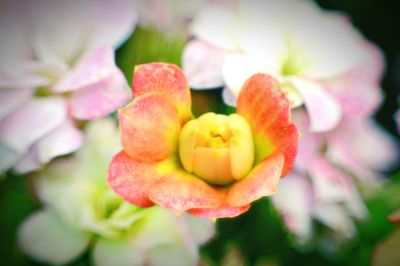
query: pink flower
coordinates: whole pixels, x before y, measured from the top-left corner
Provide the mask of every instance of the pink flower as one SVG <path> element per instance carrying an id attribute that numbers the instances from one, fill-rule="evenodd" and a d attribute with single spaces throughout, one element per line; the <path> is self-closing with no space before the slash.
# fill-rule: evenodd
<path id="1" fill-rule="evenodd" d="M 384 180 L 380 178 L 380 172 L 386 169 L 397 157 L 396 143 L 377 125 L 370 118 L 357 119 L 347 118 L 333 131 L 329 133 L 312 133 L 308 131 L 309 121 L 305 113 L 297 110 L 294 114 L 294 119 L 300 130 L 302 137 L 299 143 L 298 157 L 292 174 L 282 180 L 279 185 L 280 193 L 273 197 L 274 204 L 281 213 L 287 226 L 298 238 L 299 242 L 304 243 L 311 239 L 313 228 L 312 223 L 314 219 L 319 221 L 332 231 L 337 240 L 347 239 L 353 236 L 355 232 L 354 219 L 366 219 L 368 215 L 356 183 L 363 187 L 364 194 L 374 192 Z M 288 193 L 292 197 L 287 197 Z"/>
<path id="2" fill-rule="evenodd" d="M 84 137 L 76 125 L 77 120 L 92 120 L 106 116 L 125 103 L 130 97 L 129 87 L 122 72 L 116 67 L 113 49 L 124 41 L 135 27 L 136 17 L 131 1 L 127 0 L 98 2 L 93 0 L 77 1 L 58 1 L 41 0 L 32 2 L 18 1 L 9 1 L 3 4 L 0 16 L 2 20 L 0 32 L 3 37 L 0 46 L 1 53 L 0 68 L 0 171 L 13 167 L 20 172 L 28 172 L 39 168 L 55 157 L 75 151 L 80 147 Z"/>

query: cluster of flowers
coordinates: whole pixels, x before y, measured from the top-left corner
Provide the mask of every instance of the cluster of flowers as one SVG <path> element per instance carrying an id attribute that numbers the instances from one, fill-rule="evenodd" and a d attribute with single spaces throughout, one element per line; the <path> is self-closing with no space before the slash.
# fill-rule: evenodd
<path id="1" fill-rule="evenodd" d="M 190 28 L 193 38 L 186 46 L 183 57 L 183 65 L 191 87 L 195 89 L 207 89 L 224 86 L 223 97 L 226 104 L 239 107 L 241 89 L 246 79 L 255 73 L 268 73 L 277 79 L 291 104 L 293 118 L 301 134 L 294 170 L 279 183 L 279 194 L 273 197 L 273 203 L 284 218 L 286 225 L 297 237 L 300 243 L 307 243 L 313 236 L 313 218 L 331 229 L 321 241 L 330 250 L 342 240 L 351 237 L 355 232 L 353 219 L 363 219 L 369 216 L 359 192 L 360 187 L 368 194 L 383 182 L 381 171 L 387 169 L 396 159 L 396 144 L 390 136 L 375 123 L 372 117 L 383 98 L 379 83 L 384 69 L 384 59 L 379 49 L 367 40 L 355 29 L 344 14 L 323 10 L 310 1 L 236 1 L 228 8 L 219 4 L 211 4 L 199 13 Z"/>
<path id="2" fill-rule="evenodd" d="M 199 260 L 198 247 L 214 235 L 214 226 L 211 221 L 187 215 L 178 216 L 159 207 L 143 209 L 126 202 L 109 188 L 106 181 L 108 164 L 120 147 L 119 131 L 114 122 L 106 117 L 126 103 L 131 97 L 130 88 L 122 72 L 115 64 L 115 49 L 131 35 L 138 21 L 136 2 L 128 0 L 106 1 L 85 0 L 81 1 L 60 1 L 40 0 L 36 1 L 3 1 L 1 5 L 0 84 L 0 173 L 10 169 L 22 174 L 31 173 L 35 191 L 43 207 L 25 220 L 18 233 L 18 241 L 23 251 L 39 261 L 58 265 L 69 263 L 89 250 L 94 265 L 197 265 Z M 70 157 L 59 157 L 74 152 Z"/>
<path id="3" fill-rule="evenodd" d="M 324 11 L 309 1 L 280 0 L 256 1 L 194 1 L 190 4 L 174 2 L 177 8 L 160 8 L 158 1 L 137 2 L 128 0 L 108 1 L 58 1 L 40 0 L 31 2 L 6 1 L 1 8 L 0 81 L 0 171 L 12 170 L 22 173 L 36 172 L 32 175 L 36 192 L 44 207 L 22 223 L 18 236 L 22 249 L 37 260 L 58 264 L 68 263 L 91 247 L 95 265 L 196 265 L 199 259 L 198 247 L 213 235 L 213 226 L 209 219 L 237 216 L 249 209 L 252 202 L 264 196 L 271 196 L 288 229 L 295 234 L 300 243 L 306 243 L 312 238 L 314 218 L 331 230 L 324 237 L 341 241 L 355 234 L 354 219 L 365 219 L 368 215 L 359 191 L 360 186 L 366 191 L 376 190 L 382 181 L 380 174 L 396 157 L 395 143 L 373 120 L 372 115 L 383 99 L 379 85 L 384 66 L 383 57 L 379 50 L 352 27 L 347 17 L 342 14 Z M 131 92 L 122 71 L 115 64 L 115 50 L 133 31 L 140 17 L 142 24 L 155 26 L 164 31 L 170 31 L 172 26 L 187 25 L 188 16 L 194 19 L 187 30 L 191 37 L 185 48 L 182 59 L 183 70 L 172 64 L 154 63 L 135 66 Z M 223 101 L 237 110 L 233 115 L 206 113 L 195 119 L 192 113 L 190 89 L 211 89 L 223 87 Z M 106 116 L 120 108 L 132 97 L 133 101 L 118 112 L 119 129 Z M 160 20 L 154 21 L 155 12 Z"/>

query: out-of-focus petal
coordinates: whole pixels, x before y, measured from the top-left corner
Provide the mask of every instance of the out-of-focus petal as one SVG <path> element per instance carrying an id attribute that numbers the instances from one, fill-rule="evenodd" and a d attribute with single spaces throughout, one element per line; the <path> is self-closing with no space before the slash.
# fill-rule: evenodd
<path id="1" fill-rule="evenodd" d="M 192 40 L 186 46 L 183 53 L 183 57 L 182 61 L 183 69 L 189 82 L 190 87 L 194 89 L 201 89 L 214 88 L 223 86 L 224 82 L 222 75 L 222 68 L 225 56 L 222 50 L 219 49 L 202 41 Z"/>
<path id="2" fill-rule="evenodd" d="M 240 25 L 233 12 L 226 8 L 211 5 L 203 9 L 197 14 L 196 19 L 192 24 L 190 30 L 193 35 L 198 38 L 206 42 L 222 49 L 225 49 L 233 51 L 239 48 L 237 39 L 235 35 L 235 31 L 240 27 Z"/>
<path id="3" fill-rule="evenodd" d="M 126 153 L 131 157 L 139 161 L 143 161 L 152 162 L 161 160 L 166 158 L 169 154 L 177 149 L 178 134 L 180 129 L 180 124 L 178 114 L 174 105 L 163 94 L 155 93 L 149 93 L 136 98 L 127 106 L 121 109 L 118 116 L 119 120 L 122 144 Z"/>
<path id="4" fill-rule="evenodd" d="M 175 65 L 163 63 L 151 63 L 149 64 L 139 65 L 135 67 L 132 84 L 133 90 L 133 96 L 137 97 L 147 93 L 154 92 L 162 94 L 172 102 L 176 107 L 182 121 L 187 121 L 191 116 L 191 96 L 187 81 L 181 69 Z"/>
<path id="5" fill-rule="evenodd" d="M 10 168 L 17 162 L 21 155 L 10 148 L 6 145 L 0 140 L 0 173 L 9 169 Z"/>
<path id="6" fill-rule="evenodd" d="M 9 114 L 25 103 L 32 97 L 33 93 L 33 91 L 29 89 L 13 89 L 9 90 L 0 90 L 0 121 L 4 118 Z"/>
<path id="7" fill-rule="evenodd" d="M 317 204 L 314 208 L 313 213 L 314 217 L 327 226 L 331 228 L 340 234 L 349 239 L 355 232 L 355 227 L 352 220 L 351 216 L 348 215 L 347 211 L 344 207 L 339 204 L 335 203 L 326 204 L 322 203 L 323 204 Z"/>
<path id="8" fill-rule="evenodd" d="M 80 1 L 78 5 L 73 1 L 67 1 L 57 2 L 46 0 L 39 0 L 34 3 L 30 3 L 27 7 L 30 13 L 32 20 L 32 32 L 35 37 L 32 41 L 34 49 L 40 60 L 51 62 L 58 64 L 69 64 L 75 60 L 84 50 L 103 46 L 118 46 L 124 41 L 134 28 L 137 18 L 134 7 L 133 2 L 128 0 L 108 1 L 104 1 L 100 4 L 94 0 L 88 0 Z"/>
<path id="9" fill-rule="evenodd" d="M 46 261 L 55 264 L 64 264 L 69 262 L 81 254 L 88 246 L 90 239 L 84 232 L 78 231 L 63 224 L 54 213 L 47 210 L 43 210 L 35 213 L 23 223 L 18 232 L 18 241 L 23 250 L 31 256 L 40 261 Z"/>
<path id="10" fill-rule="evenodd" d="M 197 252 L 196 251 L 188 252 L 188 247 L 183 244 L 176 243 L 174 244 L 159 246 L 149 251 L 148 257 L 146 265 L 157 266 L 168 266 L 172 265 L 177 266 L 194 266 L 198 265 L 198 254 L 192 254 Z"/>
<path id="11" fill-rule="evenodd" d="M 304 101 L 308 114 L 310 118 L 310 130 L 314 132 L 322 132 L 331 130 L 337 126 L 342 116 L 340 105 L 336 102 L 332 95 L 325 91 L 324 87 L 310 80 L 299 78 L 294 77 L 289 79 L 289 80 L 301 94 L 303 97 Z"/>
<path id="12" fill-rule="evenodd" d="M 41 164 L 38 159 L 36 149 L 31 148 L 20 158 L 14 166 L 14 170 L 19 173 L 23 174 L 34 171 L 40 168 Z"/>
<path id="13" fill-rule="evenodd" d="M 238 207 L 248 204 L 264 196 L 269 196 L 276 193 L 278 190 L 278 182 L 281 176 L 284 159 L 281 153 L 279 153 L 268 157 L 259 164 L 243 179 L 235 183 L 229 188 L 227 196 L 227 201 L 231 206 Z"/>
<path id="14" fill-rule="evenodd" d="M 225 87 L 222 92 L 222 98 L 225 103 L 230 106 L 235 107 L 237 103 L 237 98 L 232 92 L 230 88 Z"/>
<path id="15" fill-rule="evenodd" d="M 215 227 L 213 223 L 208 219 L 198 218 L 200 217 L 195 217 L 191 215 L 185 215 L 186 220 L 188 224 L 188 233 L 190 233 L 195 242 L 201 245 L 202 244 L 206 243 L 215 233 Z"/>
<path id="16" fill-rule="evenodd" d="M 377 123 L 370 119 L 347 119 L 341 124 L 340 129 L 330 134 L 329 139 L 331 143 L 328 150 L 328 155 L 330 159 L 350 169 L 347 170 L 367 169 L 371 168 L 375 170 L 381 171 L 386 169 L 394 164 L 398 158 L 399 154 L 398 149 L 399 145 L 397 141 L 381 128 Z"/>
<path id="17" fill-rule="evenodd" d="M 89 30 L 89 24 L 94 22 L 89 22 L 88 16 L 91 12 L 91 7 L 92 1 L 81 1 L 78 6 L 74 1 L 64 1 L 58 2 L 46 0 L 40 0 L 33 2 L 29 2 L 27 6 L 31 21 L 31 33 L 34 37 L 30 40 L 36 55 L 39 60 L 53 63 L 59 65 L 65 65 L 75 59 L 86 47 Z"/>
<path id="18" fill-rule="evenodd" d="M 60 125 L 66 119 L 66 104 L 62 99 L 55 97 L 47 97 L 49 98 L 37 99 L 33 99 L 3 120 L 0 125 L 0 133 L 2 141 L 11 148 L 20 153 L 26 152 L 33 143 Z"/>
<path id="19" fill-rule="evenodd" d="M 148 199 L 148 191 L 153 184 L 161 177 L 157 172 L 157 164 L 151 163 L 144 163 L 138 162 L 132 159 L 124 152 L 120 152 L 113 158 L 109 167 L 108 178 L 108 183 L 111 188 L 126 200 L 142 207 L 148 207 L 154 204 Z"/>
<path id="20" fill-rule="evenodd" d="M 341 203 L 351 216 L 360 219 L 367 218 L 368 212 L 358 192 L 350 180 L 350 177 L 344 175 L 340 170 L 336 168 L 327 161 L 322 159 L 313 161 L 312 167 L 308 170 L 310 171 L 309 175 L 313 183 L 315 192 L 315 200 L 320 204 Z"/>
<path id="21" fill-rule="evenodd" d="M 123 74 L 120 70 L 116 69 L 110 76 L 96 83 L 92 84 L 73 93 L 69 103 L 71 115 L 78 119 L 87 120 L 97 119 L 107 115 L 114 111 L 123 105 L 130 97 L 131 92 Z"/>
<path id="22" fill-rule="evenodd" d="M 307 77 L 321 79 L 342 74 L 349 70 L 355 65 L 359 63 L 362 58 L 363 52 L 360 48 L 360 41 L 361 35 L 351 24 L 351 22 L 342 15 L 335 13 L 322 12 L 319 8 L 315 8 L 315 11 L 305 14 L 298 10 L 295 14 L 298 16 L 293 19 L 293 28 L 291 40 L 293 41 L 293 45 L 300 51 L 299 58 L 308 64 L 303 74 Z M 306 2 L 301 2 L 305 6 L 310 4 Z"/>
<path id="23" fill-rule="evenodd" d="M 224 79 L 225 80 L 227 89 L 237 98 L 246 80 L 255 74 L 261 72 L 266 73 L 265 67 L 255 60 L 243 54 L 231 54 L 226 56 L 223 67 L 222 71 Z"/>
<path id="24" fill-rule="evenodd" d="M 302 171 L 306 171 L 310 165 L 314 162 L 315 159 L 321 157 L 320 150 L 324 144 L 325 138 L 323 134 L 314 133 L 309 131 L 309 118 L 306 112 L 303 108 L 298 108 L 292 111 L 293 117 L 293 121 L 294 121 L 299 130 L 300 137 L 298 145 L 298 153 L 296 157 L 296 162 L 295 164 L 297 169 Z"/>
<path id="25" fill-rule="evenodd" d="M 37 156 L 40 163 L 45 164 L 49 162 L 54 158 L 58 156 L 67 154 L 75 151 L 83 144 L 84 140 L 84 136 L 82 132 L 77 128 L 71 120 L 67 120 L 43 137 L 37 142 L 35 143 L 33 148 L 37 150 Z"/>
<path id="26" fill-rule="evenodd" d="M 366 42 L 363 46 L 365 51 L 364 53 L 363 60 L 352 68 L 352 69 L 336 78 L 326 81 L 327 88 L 331 94 L 335 97 L 342 108 L 344 113 L 348 116 L 360 116 L 364 117 L 372 114 L 383 100 L 382 91 L 379 85 L 381 76 L 384 69 L 384 59 L 381 51 L 374 45 Z"/>
<path id="27" fill-rule="evenodd" d="M 93 23 L 91 27 L 92 38 L 89 45 L 92 47 L 109 46 L 116 48 L 123 44 L 133 31 L 138 21 L 138 15 L 136 9 L 136 0 L 108 0 L 100 2 L 102 3 L 100 4 L 96 1 L 91 2 L 91 7 L 93 14 L 93 19 L 85 18 Z M 99 30 L 95 31 L 94 32 L 94 28 Z"/>
<path id="28" fill-rule="evenodd" d="M 295 173 L 293 173 L 279 181 L 279 192 L 272 197 L 273 202 L 276 207 L 283 216 L 284 221 L 287 227 L 299 238 L 299 242 L 305 243 L 312 237 L 312 218 L 311 214 L 312 210 L 312 186 L 305 178 Z"/>
<path id="29" fill-rule="evenodd" d="M 101 47 L 89 51 L 80 57 L 78 61 L 69 72 L 65 73 L 62 78 L 53 88 L 54 92 L 61 93 L 70 91 L 74 91 L 100 81 L 108 77 L 117 70 L 115 63 L 114 53 L 111 47 Z"/>
<path id="30" fill-rule="evenodd" d="M 169 210 L 164 209 L 160 207 L 154 207 L 143 210 L 144 214 L 143 223 L 137 224 L 132 238 L 134 245 L 141 249 L 147 251 L 155 247 L 160 246 L 172 244 L 178 244 L 179 242 L 183 242 L 183 238 L 181 230 L 185 223 L 183 216 L 177 216 Z M 169 230 L 165 230 L 166 227 Z"/>
<path id="31" fill-rule="evenodd" d="M 270 76 L 265 74 L 256 74 L 246 81 L 239 95 L 237 108 L 237 112 L 247 119 L 252 129 L 254 138 L 254 145 L 256 149 L 256 163 L 260 162 L 267 156 L 272 154 L 277 151 L 282 152 L 285 159 L 282 176 L 286 175 L 292 168 L 297 150 L 298 134 L 296 126 L 291 122 L 290 117 L 289 103 L 286 97 L 278 86 L 278 82 Z"/>
<path id="32" fill-rule="evenodd" d="M 218 192 L 208 184 L 194 176 L 186 172 L 177 170 L 163 177 L 154 183 L 150 189 L 149 193 L 149 197 L 151 200 L 159 205 L 172 210 L 178 214 L 180 214 L 189 209 L 196 208 L 215 208 L 221 205 L 222 199 Z"/>
<path id="33" fill-rule="evenodd" d="M 1 1 L 0 6 L 0 33 L 2 37 L 0 44 L 0 69 L 7 69 L 10 65 L 14 63 L 28 60 L 32 58 L 32 51 L 29 42 L 29 29 L 28 16 L 27 16 L 23 1 L 18 1 L 8 0 L 6 1 Z"/>
<path id="34" fill-rule="evenodd" d="M 122 266 L 143 265 L 145 260 L 145 256 L 144 251 L 139 249 L 130 242 L 130 239 L 114 240 L 106 239 L 100 238 L 102 239 L 97 240 L 92 254 L 95 265 L 100 266 L 108 266 L 112 265 L 118 266 Z"/>

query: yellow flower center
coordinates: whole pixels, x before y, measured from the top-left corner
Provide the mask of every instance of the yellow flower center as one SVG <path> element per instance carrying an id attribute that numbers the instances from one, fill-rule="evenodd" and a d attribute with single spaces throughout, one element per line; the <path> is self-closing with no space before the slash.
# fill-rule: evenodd
<path id="1" fill-rule="evenodd" d="M 189 172 L 204 180 L 209 183 L 216 185 L 226 185 L 234 181 L 245 177 L 252 167 L 254 160 L 254 149 L 252 133 L 249 125 L 245 119 L 238 114 L 223 115 L 212 113 L 205 113 L 197 119 L 187 122 L 180 133 L 179 142 L 179 156 L 184 168 Z"/>

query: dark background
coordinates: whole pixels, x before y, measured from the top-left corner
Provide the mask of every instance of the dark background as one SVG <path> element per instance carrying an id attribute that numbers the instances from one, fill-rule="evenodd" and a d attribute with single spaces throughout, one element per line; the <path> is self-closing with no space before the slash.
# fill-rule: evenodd
<path id="1" fill-rule="evenodd" d="M 380 0 L 317 0 L 316 2 L 326 9 L 341 10 L 348 14 L 357 28 L 363 33 L 365 37 L 379 46 L 384 51 L 386 62 L 386 71 L 383 78 L 382 86 L 386 94 L 386 98 L 384 103 L 377 115 L 377 120 L 387 128 L 392 134 L 397 134 L 395 123 L 392 118 L 393 114 L 398 107 L 398 103 L 400 90 L 400 1 L 392 0 L 378 1 Z"/>

